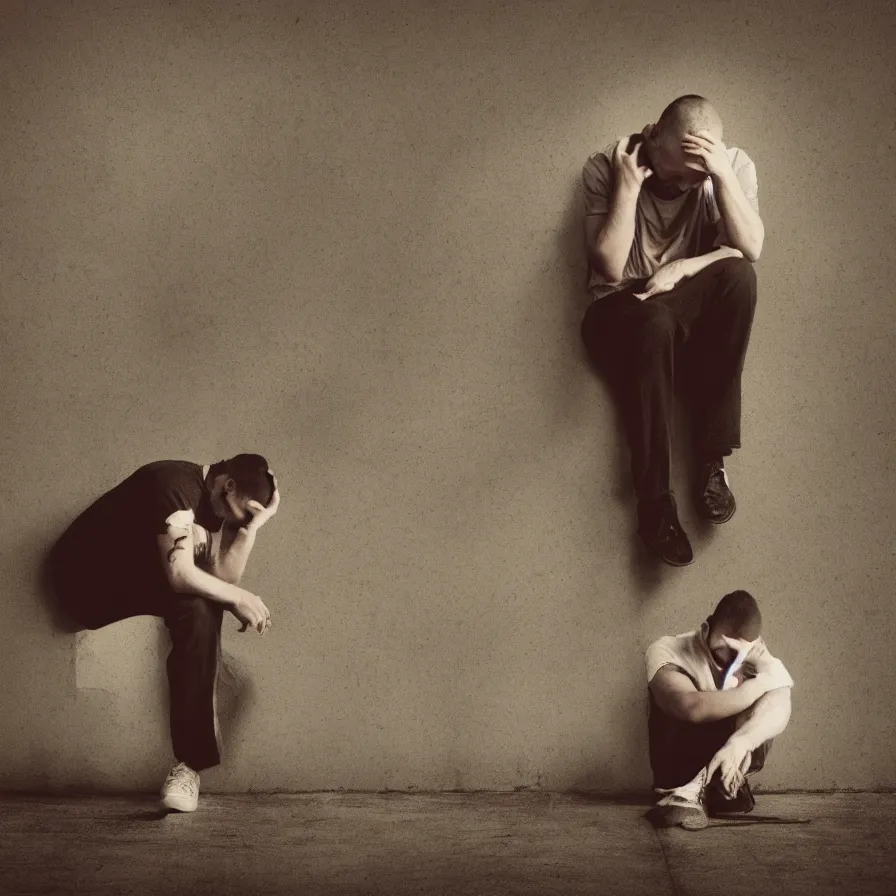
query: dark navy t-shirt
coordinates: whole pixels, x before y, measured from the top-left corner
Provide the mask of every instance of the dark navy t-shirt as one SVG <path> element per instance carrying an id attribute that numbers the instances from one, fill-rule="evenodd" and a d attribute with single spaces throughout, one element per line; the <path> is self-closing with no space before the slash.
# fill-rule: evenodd
<path id="1" fill-rule="evenodd" d="M 100 579 L 107 575 L 135 574 L 150 583 L 164 582 L 164 572 L 156 536 L 167 533 L 167 521 L 175 512 L 191 511 L 196 525 L 210 533 L 220 530 L 223 521 L 214 514 L 204 479 L 202 466 L 191 462 L 166 460 L 146 464 L 99 498 L 70 525 L 60 540 L 60 548 L 72 565 Z"/>

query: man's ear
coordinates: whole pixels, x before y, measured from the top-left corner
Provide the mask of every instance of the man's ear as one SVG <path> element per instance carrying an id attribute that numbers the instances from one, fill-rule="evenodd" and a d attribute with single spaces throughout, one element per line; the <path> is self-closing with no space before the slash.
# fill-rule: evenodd
<path id="1" fill-rule="evenodd" d="M 228 476 L 225 480 L 223 487 L 223 492 L 226 494 L 233 494 L 236 490 L 236 484 L 233 478 Z"/>

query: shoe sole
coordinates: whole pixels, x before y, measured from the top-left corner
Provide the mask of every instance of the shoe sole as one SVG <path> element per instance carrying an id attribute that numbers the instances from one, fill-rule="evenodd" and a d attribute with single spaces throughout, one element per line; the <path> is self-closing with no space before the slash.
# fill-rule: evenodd
<path id="1" fill-rule="evenodd" d="M 672 807 L 670 811 L 661 811 L 659 807 L 655 807 L 644 814 L 656 829 L 667 829 L 679 826 L 686 830 L 692 831 L 703 830 L 709 825 L 709 820 L 706 814 L 687 807 Z"/>
<path id="2" fill-rule="evenodd" d="M 731 511 L 728 516 L 723 519 L 714 519 L 704 515 L 704 519 L 710 523 L 714 525 L 721 525 L 728 522 L 735 514 L 737 508 L 736 501 L 734 501 Z"/>
<path id="3" fill-rule="evenodd" d="M 187 813 L 195 811 L 198 806 L 198 801 L 194 803 L 173 796 L 163 797 L 161 802 L 164 808 L 173 811 Z"/>
<path id="4" fill-rule="evenodd" d="M 677 562 L 664 557 L 658 554 L 655 555 L 665 563 L 675 568 L 682 568 L 687 567 L 693 564 L 695 557 L 685 562 Z"/>
<path id="5" fill-rule="evenodd" d="M 692 816 L 684 819 L 680 822 L 680 826 L 685 830 L 692 831 L 702 830 L 709 826 L 709 821 L 707 815 L 697 815 L 695 812 Z"/>
<path id="6" fill-rule="evenodd" d="M 695 559 L 693 555 L 689 561 L 680 562 L 664 557 L 657 549 L 649 544 L 639 533 L 638 536 L 641 543 L 652 556 L 673 567 L 680 568 L 686 567 L 692 565 Z"/>

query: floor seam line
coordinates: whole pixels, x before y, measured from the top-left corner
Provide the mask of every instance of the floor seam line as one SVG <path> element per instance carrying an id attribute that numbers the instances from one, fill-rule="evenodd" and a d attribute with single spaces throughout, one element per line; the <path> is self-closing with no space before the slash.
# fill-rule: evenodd
<path id="1" fill-rule="evenodd" d="M 665 866 L 673 892 L 673 896 L 681 896 L 678 887 L 671 870 L 668 857 L 663 840 L 656 828 L 654 828 L 653 831 L 658 843 L 659 843 Z"/>

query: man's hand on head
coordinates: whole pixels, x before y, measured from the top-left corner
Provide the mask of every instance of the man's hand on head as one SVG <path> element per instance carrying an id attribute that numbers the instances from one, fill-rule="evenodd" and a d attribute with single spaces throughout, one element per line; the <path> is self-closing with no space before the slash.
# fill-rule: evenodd
<path id="1" fill-rule="evenodd" d="M 644 181 L 654 173 L 647 165 L 641 164 L 641 157 L 643 142 L 639 142 L 630 154 L 626 149 L 629 138 L 623 138 L 617 145 L 614 155 L 614 168 L 617 185 L 639 193 Z"/>
<path id="2" fill-rule="evenodd" d="M 274 486 L 274 492 L 267 508 L 257 501 L 249 501 L 247 507 L 252 513 L 252 519 L 243 527 L 251 532 L 255 532 L 276 514 L 280 501 L 280 495 L 276 477 L 272 475 Z"/>
<path id="3" fill-rule="evenodd" d="M 732 171 L 731 164 L 725 144 L 719 139 L 715 137 L 707 130 L 700 130 L 693 134 L 688 133 L 682 138 L 681 146 L 688 159 L 686 163 L 688 167 L 696 171 L 715 177 L 720 177 Z"/>

